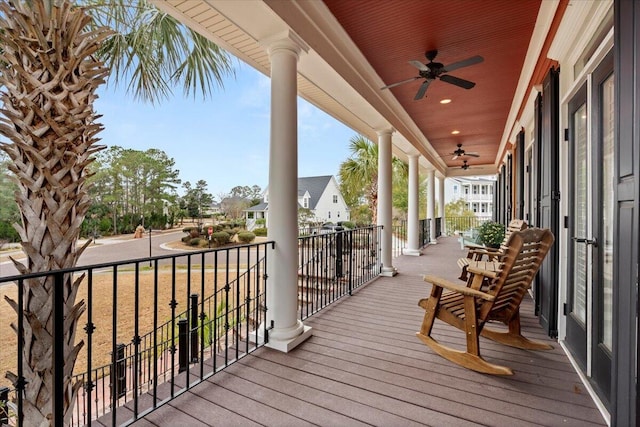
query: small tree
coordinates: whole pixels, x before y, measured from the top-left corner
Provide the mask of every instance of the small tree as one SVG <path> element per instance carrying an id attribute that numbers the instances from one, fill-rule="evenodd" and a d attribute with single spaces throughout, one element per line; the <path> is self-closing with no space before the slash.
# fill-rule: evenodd
<path id="1" fill-rule="evenodd" d="M 447 230 L 458 231 L 466 231 L 474 227 L 476 222 L 475 214 L 467 208 L 467 203 L 462 199 L 461 199 L 445 204 L 445 218 Z"/>

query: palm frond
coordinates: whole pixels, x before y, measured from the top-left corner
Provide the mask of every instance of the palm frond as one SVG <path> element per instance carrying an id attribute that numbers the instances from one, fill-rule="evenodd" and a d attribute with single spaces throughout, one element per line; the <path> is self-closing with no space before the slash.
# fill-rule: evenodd
<path id="1" fill-rule="evenodd" d="M 114 34 L 103 44 L 98 55 L 111 70 L 110 80 L 117 86 L 127 81 L 127 91 L 133 94 L 135 98 L 154 103 L 168 98 L 173 94 L 171 88 L 175 86 L 182 86 L 185 95 L 200 95 L 205 99 L 210 97 L 215 89 L 224 87 L 224 77 L 235 76 L 230 55 L 214 43 L 188 28 L 169 15 L 159 10 L 145 0 L 140 0 L 132 2 L 123 0 L 84 0 L 80 3 L 92 17 L 96 26 L 105 26 L 113 30 Z"/>

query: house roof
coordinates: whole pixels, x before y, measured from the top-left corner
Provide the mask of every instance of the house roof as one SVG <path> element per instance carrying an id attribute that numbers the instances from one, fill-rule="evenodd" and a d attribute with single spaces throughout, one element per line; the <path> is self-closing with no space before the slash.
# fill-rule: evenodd
<path id="1" fill-rule="evenodd" d="M 324 191 L 332 178 L 331 174 L 326 176 L 304 177 L 298 178 L 298 196 L 301 197 L 308 191 L 310 197 L 309 202 L 309 209 L 315 209 Z M 246 211 L 264 211 L 268 209 L 268 203 L 261 203 L 244 210 Z"/>
<path id="2" fill-rule="evenodd" d="M 264 211 L 268 210 L 268 203 L 265 203 L 263 202 L 256 205 L 250 207 L 244 210 L 245 211 Z"/>
<path id="3" fill-rule="evenodd" d="M 305 191 L 309 192 L 310 197 L 309 206 L 310 209 L 315 209 L 319 200 L 332 177 L 330 174 L 326 176 L 305 177 L 298 178 L 298 191 Z"/>

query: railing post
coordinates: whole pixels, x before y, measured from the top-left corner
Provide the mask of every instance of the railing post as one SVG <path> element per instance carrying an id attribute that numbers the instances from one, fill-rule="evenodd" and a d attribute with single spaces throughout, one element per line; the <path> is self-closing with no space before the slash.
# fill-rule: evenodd
<path id="1" fill-rule="evenodd" d="M 180 319 L 178 322 L 178 336 L 179 358 L 179 372 L 183 372 L 187 369 L 188 361 L 187 363 L 188 355 L 188 324 L 187 319 Z"/>
<path id="2" fill-rule="evenodd" d="M 115 358 L 114 363 L 116 368 L 114 373 L 115 377 L 115 388 L 114 392 L 118 399 L 126 395 L 126 371 L 125 344 L 119 342 L 116 346 L 116 353 L 112 356 Z"/>
<path id="3" fill-rule="evenodd" d="M 348 231 L 348 247 L 349 259 L 348 274 L 349 272 L 348 289 L 349 295 L 352 295 L 353 285 L 353 270 L 354 242 L 353 235 L 354 231 L 352 229 Z"/>
<path id="4" fill-rule="evenodd" d="M 339 278 L 343 277 L 343 232 L 336 227 L 336 277 Z M 341 228 L 343 227 L 338 227 Z"/>
<path id="5" fill-rule="evenodd" d="M 60 426 L 64 425 L 64 401 L 65 397 L 64 382 L 64 369 L 65 365 L 64 354 L 64 273 L 57 273 L 54 275 L 53 294 L 53 322 L 52 363 L 52 379 L 53 383 L 52 398 L 52 425 L 56 426 Z"/>
<path id="6" fill-rule="evenodd" d="M 8 398 L 9 388 L 3 386 L 0 390 L 0 425 L 8 424 L 9 417 L 8 416 Z"/>
<path id="7" fill-rule="evenodd" d="M 193 363 L 198 361 L 198 317 L 197 313 L 198 303 L 198 294 L 190 294 L 191 306 L 191 323 L 190 346 L 190 359 L 192 363 Z"/>

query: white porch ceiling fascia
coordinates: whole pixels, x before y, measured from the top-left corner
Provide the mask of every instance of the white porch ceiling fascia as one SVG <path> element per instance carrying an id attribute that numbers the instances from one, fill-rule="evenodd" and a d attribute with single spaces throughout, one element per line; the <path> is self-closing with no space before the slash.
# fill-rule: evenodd
<path id="1" fill-rule="evenodd" d="M 390 92 L 379 90 L 384 84 L 323 3 L 319 1 L 290 1 L 282 2 L 266 0 L 237 1 L 231 0 L 150 0 L 160 9 L 179 20 L 264 74 L 270 76 L 270 63 L 266 48 L 261 42 L 276 34 L 292 30 L 311 47 L 308 53 L 302 54 L 298 66 L 298 92 L 301 97 L 357 132 L 377 143 L 376 131 L 391 128 L 396 130 L 393 135 L 393 154 L 406 162 L 408 153 L 417 151 L 421 154 L 420 163 L 421 170 L 434 169 L 446 176 L 446 166 L 422 133 Z"/>

